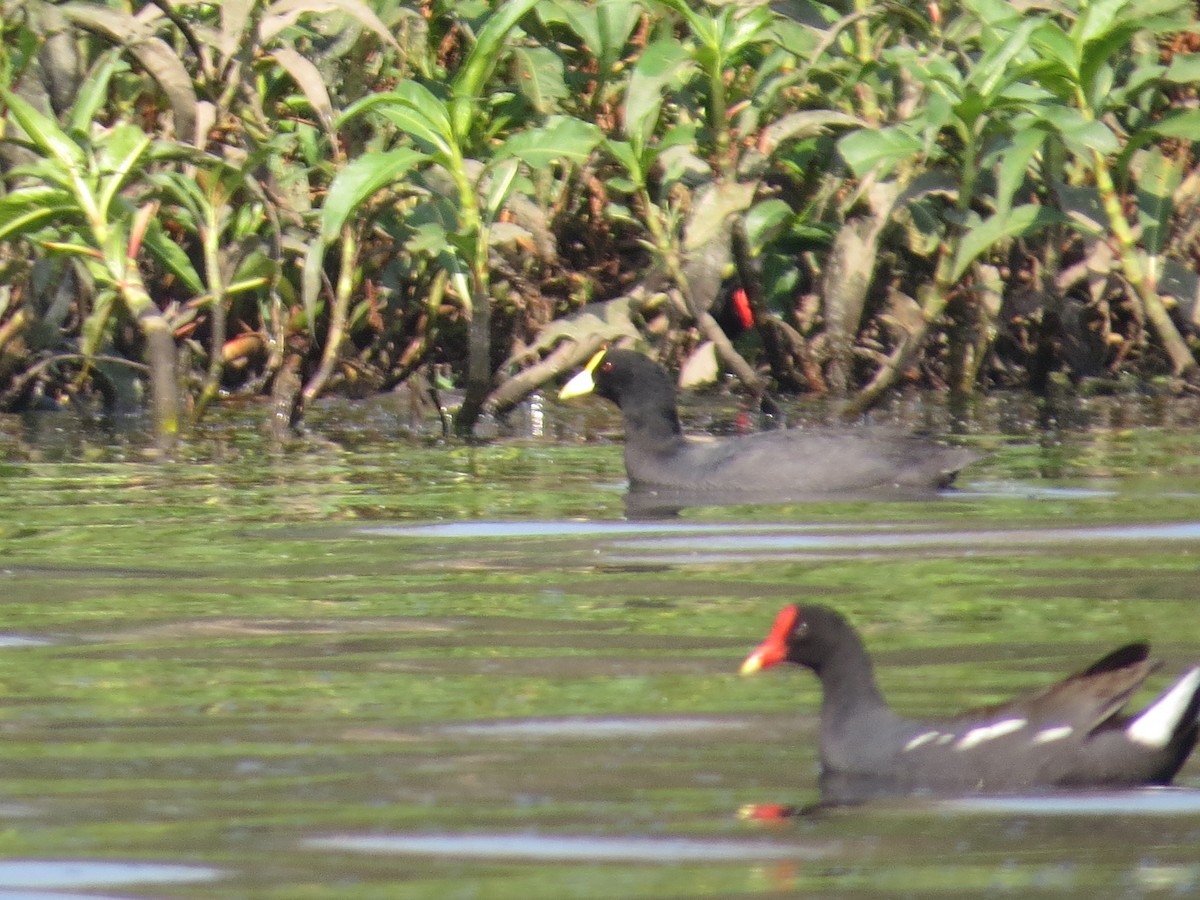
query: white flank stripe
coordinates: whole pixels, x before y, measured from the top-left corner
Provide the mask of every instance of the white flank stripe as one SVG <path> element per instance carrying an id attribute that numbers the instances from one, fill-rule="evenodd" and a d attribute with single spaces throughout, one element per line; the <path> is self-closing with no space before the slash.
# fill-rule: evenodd
<path id="1" fill-rule="evenodd" d="M 1127 726 L 1126 734 L 1131 741 L 1152 748 L 1161 749 L 1167 746 L 1179 725 L 1187 706 L 1200 686 L 1200 668 L 1193 668 L 1172 687 Z"/>
<path id="2" fill-rule="evenodd" d="M 1074 729 L 1070 726 L 1059 726 L 1040 730 L 1034 737 L 1032 743 L 1036 745 L 1061 740 L 1071 735 Z"/>
<path id="3" fill-rule="evenodd" d="M 907 752 L 917 748 L 933 740 L 939 736 L 940 732 L 933 730 L 919 735 L 911 739 L 903 748 L 903 752 Z"/>
<path id="4" fill-rule="evenodd" d="M 966 750 L 971 749 L 986 741 L 995 739 L 1019 730 L 1026 725 L 1027 720 L 1023 718 L 1014 718 L 975 728 L 966 733 L 955 746 L 956 750 Z"/>
<path id="5" fill-rule="evenodd" d="M 957 736 L 952 733 L 944 733 L 939 736 L 936 741 L 938 745 L 944 745 L 950 743 Z"/>

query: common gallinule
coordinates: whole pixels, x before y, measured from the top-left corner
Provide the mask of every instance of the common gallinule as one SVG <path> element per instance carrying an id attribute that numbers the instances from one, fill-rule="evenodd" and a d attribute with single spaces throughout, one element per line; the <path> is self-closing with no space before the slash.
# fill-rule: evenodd
<path id="1" fill-rule="evenodd" d="M 947 486 L 961 468 L 979 457 L 972 451 L 944 446 L 917 436 L 880 427 L 831 428 L 780 430 L 730 438 L 690 439 L 683 435 L 677 411 L 675 387 L 664 369 L 641 353 L 614 349 L 599 352 L 559 392 L 562 400 L 593 392 L 615 403 L 621 409 L 625 430 L 624 461 L 631 488 L 662 488 L 678 490 L 768 494 L 776 497 L 881 491 L 927 491 Z"/>
<path id="2" fill-rule="evenodd" d="M 889 708 L 877 687 L 870 659 L 857 632 L 840 614 L 823 606 L 787 606 L 778 615 L 767 638 L 741 665 L 744 675 L 787 661 L 814 670 L 823 685 L 819 732 L 822 795 L 827 802 L 852 802 L 884 794 L 927 792 L 936 794 L 1007 793 L 1047 788 L 1105 788 L 1169 784 L 1197 742 L 1197 713 L 1200 708 L 1200 667 L 1193 668 L 1137 715 L 1121 715 L 1123 705 L 1159 665 L 1148 659 L 1149 645 L 1135 642 L 1115 650 L 1086 669 L 1039 692 L 996 706 L 937 720 L 905 719 Z"/>

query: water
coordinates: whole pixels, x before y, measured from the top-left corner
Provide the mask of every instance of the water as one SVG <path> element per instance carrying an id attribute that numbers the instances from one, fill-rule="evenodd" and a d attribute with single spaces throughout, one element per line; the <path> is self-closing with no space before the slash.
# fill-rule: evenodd
<path id="1" fill-rule="evenodd" d="M 574 431 L 615 427 L 604 408 L 544 409 L 545 438 L 445 448 L 405 434 L 385 404 L 316 409 L 311 434 L 289 446 L 270 446 L 251 411 L 209 425 L 174 462 L 160 462 L 136 433 L 96 435 L 45 417 L 32 424 L 0 417 L 0 648 L 0 896 L 248 897 L 639 897 L 796 895 L 1186 895 L 1200 890 L 1200 760 L 1189 761 L 1172 791 L 882 802 L 776 821 L 739 818 L 746 804 L 814 804 L 816 681 L 797 669 L 739 679 L 736 668 L 786 602 L 810 600 L 838 607 L 861 627 L 890 701 L 912 715 L 933 715 L 1033 690 L 1133 638 L 1150 638 L 1164 664 L 1144 698 L 1200 657 L 1196 591 L 1200 554 L 1200 441 L 1187 403 L 1084 400 L 1049 431 L 1007 399 L 962 426 L 963 440 L 992 454 L 966 474 L 961 492 L 920 501 L 714 505 L 655 519 L 627 519 L 618 445 L 571 440 Z M 940 430 L 936 407 L 914 407 Z"/>

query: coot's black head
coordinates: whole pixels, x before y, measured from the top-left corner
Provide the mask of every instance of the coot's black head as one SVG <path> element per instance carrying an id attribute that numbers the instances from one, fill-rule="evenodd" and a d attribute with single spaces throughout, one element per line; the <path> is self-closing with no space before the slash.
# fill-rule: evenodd
<path id="1" fill-rule="evenodd" d="M 786 661 L 807 667 L 819 673 L 825 664 L 849 646 L 859 645 L 859 641 L 852 627 L 840 614 L 828 608 L 816 605 L 803 606 L 791 605 L 779 611 L 768 637 L 745 659 L 740 672 L 747 675 Z"/>
<path id="2" fill-rule="evenodd" d="M 579 373 L 560 390 L 559 399 L 567 399 L 593 392 L 615 403 L 623 409 L 633 406 L 669 411 L 674 419 L 676 398 L 674 385 L 665 370 L 649 358 L 639 353 L 626 350 L 612 349 L 599 351 Z"/>

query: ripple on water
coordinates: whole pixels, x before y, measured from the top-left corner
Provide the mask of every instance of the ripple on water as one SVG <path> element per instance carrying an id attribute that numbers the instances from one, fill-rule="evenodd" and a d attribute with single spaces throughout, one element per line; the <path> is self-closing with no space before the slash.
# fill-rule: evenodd
<path id="1" fill-rule="evenodd" d="M 355 527 L 355 533 L 373 536 L 396 537 L 461 538 L 503 538 L 649 535 L 668 534 L 726 534 L 732 529 L 729 524 L 603 521 L 464 521 L 415 525 Z M 737 531 L 743 533 L 772 532 L 787 532 L 837 529 L 843 526 L 822 526 L 785 523 L 777 524 L 731 526 Z"/>
<path id="2" fill-rule="evenodd" d="M 44 639 L 27 637 L 9 634 L 0 634 L 0 648 L 10 648 L 40 646 L 45 646 L 51 644 L 51 641 Z"/>
<path id="3" fill-rule="evenodd" d="M 304 841 L 306 846 L 321 849 L 371 853 L 489 859 L 515 859 L 557 861 L 634 862 L 674 864 L 684 862 L 724 862 L 748 860 L 814 860 L 826 857 L 832 851 L 818 846 L 750 841 L 706 840 L 677 837 L 543 835 L 528 833 L 406 833 L 375 835 L 336 835 Z"/>
<path id="4" fill-rule="evenodd" d="M 224 874 L 221 870 L 202 866 L 149 863 L 80 860 L 0 860 L 0 896 L 31 896 L 14 892 L 22 889 L 65 888 L 77 888 L 155 883 L 168 883 L 179 884 L 215 880 Z M 39 900 L 51 894 L 37 893 Z"/>
<path id="5" fill-rule="evenodd" d="M 1185 788 L 1170 788 L 1164 787 L 1109 792 L 1053 793 L 1043 795 L 975 797 L 941 801 L 938 806 L 960 812 L 989 814 L 1006 813 L 1038 815 L 1193 815 L 1200 814 L 1200 790 Z"/>
<path id="6" fill-rule="evenodd" d="M 488 738 L 560 737 L 587 740 L 611 738 L 667 736 L 715 730 L 744 728 L 748 725 L 747 721 L 732 719 L 677 717 L 564 717 L 453 723 L 437 727 L 437 731 L 446 734 Z"/>

